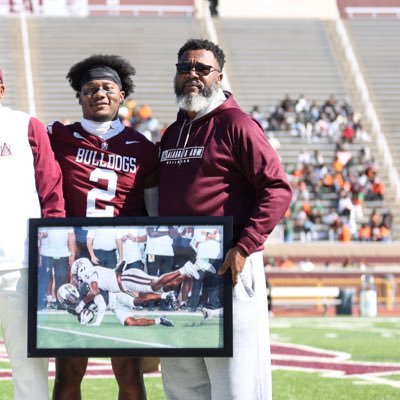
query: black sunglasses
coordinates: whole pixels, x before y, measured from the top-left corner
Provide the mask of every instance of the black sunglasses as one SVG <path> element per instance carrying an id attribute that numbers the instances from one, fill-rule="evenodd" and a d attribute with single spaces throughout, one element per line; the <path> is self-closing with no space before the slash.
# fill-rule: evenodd
<path id="1" fill-rule="evenodd" d="M 206 76 L 215 71 L 220 72 L 222 72 L 221 71 L 209 65 L 204 64 L 200 63 L 190 64 L 192 63 L 183 62 L 185 63 L 178 63 L 176 64 L 177 72 L 181 74 L 189 74 L 193 69 L 197 75 L 202 76 Z"/>

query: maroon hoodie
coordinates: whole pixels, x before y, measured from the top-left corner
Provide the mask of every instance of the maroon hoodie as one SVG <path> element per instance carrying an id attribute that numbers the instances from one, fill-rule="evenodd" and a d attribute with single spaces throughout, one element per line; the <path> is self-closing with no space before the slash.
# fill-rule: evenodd
<path id="1" fill-rule="evenodd" d="M 248 254 L 263 249 L 264 242 L 286 212 L 291 200 L 291 190 L 283 168 L 276 153 L 267 140 L 263 130 L 256 121 L 242 111 L 230 93 L 224 92 L 228 99 L 217 108 L 196 120 L 190 121 L 185 112 L 179 111 L 177 119 L 164 133 L 160 147 L 159 216 L 233 216 L 234 226 L 234 243 L 239 246 Z"/>

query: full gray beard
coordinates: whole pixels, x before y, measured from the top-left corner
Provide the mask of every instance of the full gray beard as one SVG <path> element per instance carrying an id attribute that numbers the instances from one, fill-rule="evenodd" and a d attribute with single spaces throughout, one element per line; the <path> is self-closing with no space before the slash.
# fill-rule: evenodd
<path id="1" fill-rule="evenodd" d="M 213 83 L 210 88 L 204 88 L 200 91 L 198 95 L 194 95 L 188 94 L 187 95 L 181 94 L 177 94 L 176 99 L 179 108 L 187 112 L 193 112 L 198 113 L 202 109 L 208 106 L 211 100 L 215 95 L 219 87 Z"/>

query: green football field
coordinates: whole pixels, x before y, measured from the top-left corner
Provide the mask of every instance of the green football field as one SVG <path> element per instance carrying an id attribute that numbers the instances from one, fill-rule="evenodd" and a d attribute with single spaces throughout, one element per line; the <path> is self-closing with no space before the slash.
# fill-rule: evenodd
<path id="1" fill-rule="evenodd" d="M 325 317 L 321 318 L 294 318 L 272 317 L 271 322 L 273 377 L 273 400 L 400 400 L 400 320 L 395 318 Z M 91 377 L 89 370 L 82 387 L 84 400 L 104 400 L 117 399 L 117 386 L 109 370 L 108 375 L 100 379 Z M 149 400 L 164 400 L 161 379 L 157 373 L 144 376 Z M 0 384 L 0 400 L 12 399 L 12 385 L 10 379 L 3 379 Z M 6 358 L 0 364 L 2 372 L 10 368 Z M 50 392 L 53 382 L 51 378 L 50 383 Z M 103 362 L 110 362 L 106 358 Z"/>
<path id="2" fill-rule="evenodd" d="M 174 323 L 174 327 L 169 327 L 158 325 L 139 327 L 122 327 L 112 313 L 107 313 L 101 325 L 97 327 L 81 326 L 76 317 L 62 311 L 38 313 L 37 349 L 104 348 L 121 349 L 194 348 L 221 348 L 223 344 L 223 329 L 219 319 L 205 321 L 201 313 L 175 312 L 170 312 L 167 317 Z M 140 312 L 135 316 L 151 318 L 158 317 L 162 314 Z"/>

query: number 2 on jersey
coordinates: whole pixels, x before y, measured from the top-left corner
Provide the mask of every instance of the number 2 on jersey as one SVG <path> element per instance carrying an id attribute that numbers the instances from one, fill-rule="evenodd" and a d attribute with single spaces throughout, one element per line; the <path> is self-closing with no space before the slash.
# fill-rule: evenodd
<path id="1" fill-rule="evenodd" d="M 118 177 L 115 171 L 99 168 L 95 168 L 91 173 L 89 178 L 91 182 L 98 182 L 100 179 L 108 181 L 107 189 L 103 189 L 95 188 L 91 189 L 88 193 L 87 200 L 87 206 L 86 215 L 89 217 L 114 217 L 114 206 L 107 205 L 104 209 L 100 209 L 96 208 L 96 200 L 111 201 L 115 196 L 116 191 L 117 187 L 117 183 Z"/>

